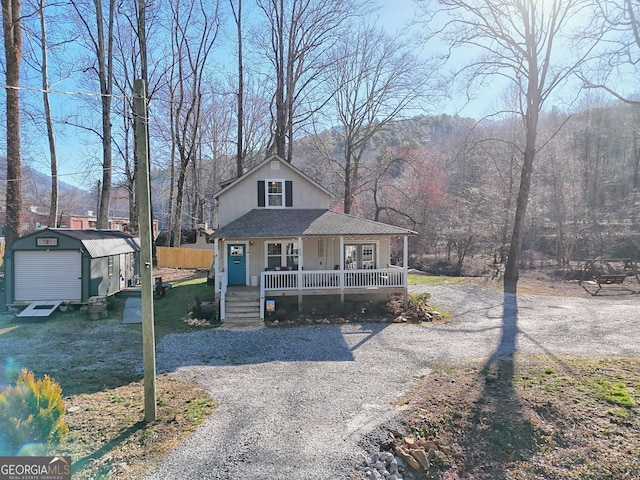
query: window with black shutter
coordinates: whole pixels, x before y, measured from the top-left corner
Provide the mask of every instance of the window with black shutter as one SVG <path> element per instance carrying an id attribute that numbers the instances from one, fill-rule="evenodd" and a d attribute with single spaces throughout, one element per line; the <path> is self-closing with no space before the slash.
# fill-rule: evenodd
<path id="1" fill-rule="evenodd" d="M 262 181 L 258 181 L 258 207 L 274 208 L 291 207 L 293 206 L 293 182 L 291 181 L 269 179 Z"/>
<path id="2" fill-rule="evenodd" d="M 292 190 L 293 190 L 292 186 L 293 182 L 291 181 L 285 181 L 285 206 L 288 207 L 292 207 L 293 205 L 293 194 Z"/>
<path id="3" fill-rule="evenodd" d="M 265 181 L 258 181 L 258 207 L 264 207 L 265 205 Z"/>

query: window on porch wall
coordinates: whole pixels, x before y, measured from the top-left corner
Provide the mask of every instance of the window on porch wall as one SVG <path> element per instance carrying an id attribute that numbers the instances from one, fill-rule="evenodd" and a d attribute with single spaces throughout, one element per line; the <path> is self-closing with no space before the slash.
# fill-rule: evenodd
<path id="1" fill-rule="evenodd" d="M 374 245 L 362 245 L 361 253 L 362 263 L 362 268 L 366 268 L 371 269 L 375 268 L 375 264 Z"/>
<path id="2" fill-rule="evenodd" d="M 299 246 L 298 242 L 291 242 L 287 243 L 277 242 L 267 243 L 267 251 L 266 268 L 269 270 L 274 270 L 279 269 L 284 266 L 291 270 L 297 269 L 299 264 Z"/>
<path id="3" fill-rule="evenodd" d="M 355 244 L 351 245 L 347 244 L 345 246 L 345 270 L 368 269 L 376 269 L 375 261 L 376 257 L 375 250 L 375 245 L 371 244 Z"/>

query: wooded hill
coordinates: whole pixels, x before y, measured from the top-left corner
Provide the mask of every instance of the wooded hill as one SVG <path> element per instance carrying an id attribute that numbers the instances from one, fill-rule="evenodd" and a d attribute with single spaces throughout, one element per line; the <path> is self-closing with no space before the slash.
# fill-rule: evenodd
<path id="1" fill-rule="evenodd" d="M 504 262 L 510 237 L 519 180 L 523 131 L 518 120 L 505 119 L 477 123 L 469 119 L 442 115 L 435 117 L 419 117 L 395 122 L 372 138 L 357 170 L 352 213 L 414 229 L 420 233 L 413 245 L 414 260 L 419 267 L 421 253 L 434 254 L 434 258 L 450 262 L 452 271 L 460 272 L 471 255 L 482 254 L 492 261 Z M 569 262 L 602 256 L 637 258 L 640 248 L 640 107 L 622 104 L 586 107 L 572 114 L 548 113 L 541 120 L 539 154 L 536 162 L 523 247 L 525 264 L 550 264 L 567 269 Z M 345 174 L 341 132 L 333 130 L 305 138 L 296 145 L 295 161 L 300 168 L 333 191 L 337 200 L 335 208 L 341 210 Z"/>
<path id="2" fill-rule="evenodd" d="M 369 140 L 358 165 L 351 165 L 353 203 L 349 213 L 417 230 L 420 235 L 411 242 L 414 265 L 425 267 L 422 254 L 431 254 L 429 268 L 433 259 L 450 263 L 450 271 L 464 271 L 469 257 L 482 255 L 489 261 L 503 262 L 512 225 L 521 161 L 522 128 L 517 120 L 506 119 L 479 122 L 455 116 L 440 115 L 416 117 L 391 123 Z M 528 211 L 527 231 L 524 238 L 524 262 L 541 261 L 564 268 L 572 261 L 604 256 L 637 258 L 640 251 L 640 107 L 617 104 L 604 106 L 588 106 L 573 114 L 549 113 L 542 117 L 539 148 Z M 345 172 L 343 132 L 333 129 L 301 138 L 294 146 L 294 164 L 334 193 L 336 210 L 344 210 Z M 185 197 L 186 213 L 184 227 L 206 222 L 214 228 L 216 223 L 213 195 L 221 182 L 233 177 L 235 159 L 226 157 L 215 160 L 204 158 L 189 172 Z M 45 212 L 50 188 L 48 177 L 24 166 L 24 206 L 36 205 Z M 152 173 L 153 215 L 162 222 L 166 219 L 169 182 L 168 170 L 155 168 Z M 62 208 L 75 213 L 96 209 L 95 193 L 64 186 Z M 126 205 L 115 201 L 113 215 L 126 216 Z M 245 164 L 247 169 L 263 158 L 263 154 L 257 154 Z"/>

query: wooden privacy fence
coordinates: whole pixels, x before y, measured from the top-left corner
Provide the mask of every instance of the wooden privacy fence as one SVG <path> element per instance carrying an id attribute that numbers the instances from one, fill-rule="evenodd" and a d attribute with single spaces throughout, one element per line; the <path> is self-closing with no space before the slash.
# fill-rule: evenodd
<path id="1" fill-rule="evenodd" d="M 162 247 L 156 247 L 157 267 L 178 268 L 210 268 L 213 262 L 214 250 L 184 248 Z"/>

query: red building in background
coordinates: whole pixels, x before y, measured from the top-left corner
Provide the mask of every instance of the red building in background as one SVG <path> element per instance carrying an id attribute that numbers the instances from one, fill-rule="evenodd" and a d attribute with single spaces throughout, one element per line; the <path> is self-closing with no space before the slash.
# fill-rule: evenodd
<path id="1" fill-rule="evenodd" d="M 87 211 L 86 214 L 63 214 L 58 217 L 58 224 L 54 227 L 59 228 L 66 228 L 75 230 L 90 229 L 96 229 L 97 221 L 97 217 L 93 211 Z M 35 232 L 48 226 L 48 214 L 38 212 L 36 207 L 31 207 L 28 211 L 24 212 L 22 218 L 22 226 L 21 235 L 26 235 Z M 129 233 L 129 219 L 126 217 L 120 217 L 112 216 L 108 218 L 108 230 L 115 230 Z M 152 230 L 154 239 L 158 234 L 158 220 L 153 220 Z M 0 212 L 0 228 L 3 228 L 6 213 L 3 208 Z"/>

